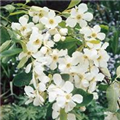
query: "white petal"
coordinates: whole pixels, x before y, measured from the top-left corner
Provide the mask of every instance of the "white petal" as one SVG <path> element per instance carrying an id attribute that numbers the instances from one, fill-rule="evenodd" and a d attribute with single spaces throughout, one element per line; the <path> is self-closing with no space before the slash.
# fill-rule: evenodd
<path id="1" fill-rule="evenodd" d="M 50 66 L 50 68 L 51 70 L 55 70 L 57 67 L 57 63 L 56 62 L 52 62 Z"/>
<path id="2" fill-rule="evenodd" d="M 45 25 L 48 24 L 48 19 L 46 17 L 42 17 L 44 18 L 41 18 L 41 23 Z"/>
<path id="3" fill-rule="evenodd" d="M 81 81 L 81 83 L 84 87 L 88 87 L 89 86 L 89 82 L 88 81 L 84 79 L 84 80 Z"/>
<path id="4" fill-rule="evenodd" d="M 68 50 L 66 49 L 67 50 L 62 50 L 62 48 L 59 52 L 59 56 L 66 56 L 68 54 Z"/>
<path id="5" fill-rule="evenodd" d="M 35 106 L 37 106 L 41 105 L 40 102 L 39 98 L 37 97 L 36 97 L 33 102 L 34 107 Z"/>
<path id="6" fill-rule="evenodd" d="M 83 17 L 86 21 L 91 21 L 93 18 L 93 14 L 88 12 L 84 14 Z"/>
<path id="7" fill-rule="evenodd" d="M 82 96 L 78 94 L 77 94 L 73 96 L 72 99 L 73 101 L 78 103 L 82 103 L 83 99 L 83 96 Z"/>
<path id="8" fill-rule="evenodd" d="M 56 42 L 60 41 L 61 37 L 61 35 L 59 34 L 55 34 L 54 37 L 54 41 Z"/>
<path id="9" fill-rule="evenodd" d="M 74 18 L 76 16 L 77 12 L 78 11 L 74 8 L 72 8 L 70 14 L 71 12 L 71 17 Z"/>
<path id="10" fill-rule="evenodd" d="M 60 74 L 54 74 L 53 76 L 53 80 L 56 85 L 60 86 L 62 82 L 62 79 Z"/>
<path id="11" fill-rule="evenodd" d="M 30 99 L 25 102 L 26 105 L 30 104 L 33 100 L 34 99 Z"/>
<path id="12" fill-rule="evenodd" d="M 52 118 L 55 119 L 59 116 L 60 112 L 53 110 L 52 114 Z"/>
<path id="13" fill-rule="evenodd" d="M 50 78 L 47 76 L 44 75 L 39 78 L 41 78 L 41 82 L 46 83 L 50 81 Z"/>
<path id="14" fill-rule="evenodd" d="M 38 16 L 34 16 L 33 18 L 33 22 L 36 23 L 39 21 L 39 17 Z"/>
<path id="15" fill-rule="evenodd" d="M 91 93 L 94 91 L 95 91 L 96 87 L 96 82 L 94 81 L 90 83 L 88 91 Z"/>
<path id="16" fill-rule="evenodd" d="M 55 100 L 57 96 L 58 95 L 54 92 L 50 92 L 49 95 L 49 102 L 51 102 L 55 101 Z"/>
<path id="17" fill-rule="evenodd" d="M 102 45 L 102 49 L 106 49 L 109 45 L 110 44 L 106 42 Z"/>
<path id="18" fill-rule="evenodd" d="M 60 107 L 56 104 L 58 103 L 54 103 L 52 107 L 53 110 L 56 111 L 60 111 Z"/>
<path id="19" fill-rule="evenodd" d="M 64 96 L 58 96 L 57 98 L 57 102 L 58 106 L 63 108 L 65 104 L 66 101 L 64 100 L 66 100 Z"/>
<path id="20" fill-rule="evenodd" d="M 78 7 L 80 13 L 83 13 L 87 11 L 88 9 L 87 5 L 85 3 L 81 3 Z"/>
<path id="21" fill-rule="evenodd" d="M 84 28 L 80 29 L 80 33 L 84 34 L 86 36 L 90 36 L 92 32 L 90 28 L 88 27 L 82 27 Z"/>
<path id="22" fill-rule="evenodd" d="M 75 106 L 76 106 L 76 102 L 75 104 L 72 100 L 69 102 L 67 102 L 69 103 L 65 105 L 65 112 L 67 113 L 71 111 L 71 109 L 72 111 Z"/>
<path id="23" fill-rule="evenodd" d="M 31 96 L 33 94 L 34 90 L 31 86 L 25 86 L 24 91 L 25 89 L 25 93 L 29 96 Z"/>
<path id="24" fill-rule="evenodd" d="M 52 17 L 55 17 L 55 12 L 52 10 L 50 10 L 50 13 L 49 11 L 48 15 L 50 18 Z"/>
<path id="25" fill-rule="evenodd" d="M 80 26 L 83 27 L 87 26 L 87 22 L 84 20 L 80 20 L 79 23 Z"/>
<path id="26" fill-rule="evenodd" d="M 105 39 L 105 34 L 103 33 L 98 33 L 97 36 L 98 39 L 103 40 Z"/>
<path id="27" fill-rule="evenodd" d="M 28 64 L 25 70 L 26 73 L 29 73 L 31 69 L 32 65 L 31 63 L 29 64 Z"/>
<path id="28" fill-rule="evenodd" d="M 99 25 L 95 25 L 93 28 L 93 30 L 96 32 L 94 33 L 98 33 L 102 30 L 101 29 Z"/>
<path id="29" fill-rule="evenodd" d="M 59 16 L 56 16 L 55 19 L 57 23 L 60 23 L 62 20 L 63 19 Z"/>
<path id="30" fill-rule="evenodd" d="M 68 82 L 65 82 L 64 86 L 61 88 L 68 93 L 71 93 L 72 92 L 74 87 L 72 83 L 70 81 L 66 81 Z"/>
<path id="31" fill-rule="evenodd" d="M 70 18 L 71 17 L 67 18 L 66 22 L 66 26 L 75 27 L 75 26 L 77 23 L 76 19 Z"/>
<path id="32" fill-rule="evenodd" d="M 68 30 L 67 28 L 61 28 L 59 32 L 60 32 L 60 34 L 65 36 L 66 34 L 67 36 Z"/>
<path id="33" fill-rule="evenodd" d="M 43 92 L 44 91 L 46 90 L 46 85 L 43 83 L 39 83 L 39 90 Z"/>
<path id="34" fill-rule="evenodd" d="M 76 118 L 74 114 L 70 113 L 68 113 L 67 118 L 67 120 L 76 120 Z"/>
<path id="35" fill-rule="evenodd" d="M 100 74 L 96 75 L 96 80 L 98 81 L 102 81 L 104 79 L 104 75 L 102 73 L 98 73 Z"/>
<path id="36" fill-rule="evenodd" d="M 26 15 L 25 15 L 21 17 L 20 16 L 19 21 L 23 27 L 24 26 L 27 25 L 28 20 L 28 16 Z"/>
<path id="37" fill-rule="evenodd" d="M 12 29 L 14 30 L 18 29 L 16 30 L 20 30 L 21 26 L 19 23 L 15 23 L 13 22 L 11 26 Z"/>

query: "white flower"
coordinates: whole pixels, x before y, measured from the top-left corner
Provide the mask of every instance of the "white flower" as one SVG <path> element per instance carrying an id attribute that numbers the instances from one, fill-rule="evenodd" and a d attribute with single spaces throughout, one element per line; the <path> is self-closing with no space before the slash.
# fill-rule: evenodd
<path id="1" fill-rule="evenodd" d="M 13 22 L 11 26 L 12 29 L 15 30 L 19 30 L 23 36 L 26 36 L 30 34 L 31 30 L 31 29 L 34 25 L 34 23 L 30 22 L 28 24 L 29 17 L 26 15 L 23 16 L 19 18 L 19 23 L 15 23 Z"/>
<path id="2" fill-rule="evenodd" d="M 52 107 L 53 111 L 52 112 L 52 118 L 54 119 L 58 118 L 58 120 L 60 120 L 59 116 L 60 114 L 60 107 L 56 104 L 58 103 L 54 103 Z M 74 114 L 72 113 L 67 113 L 67 120 L 76 120 L 76 118 Z"/>
<path id="3" fill-rule="evenodd" d="M 100 49 L 99 51 L 98 49 L 98 57 L 95 61 L 94 59 L 94 62 L 97 67 L 99 67 L 107 68 L 107 63 L 110 57 L 109 56 L 105 50 Z"/>
<path id="4" fill-rule="evenodd" d="M 72 93 L 70 92 L 72 92 L 74 88 L 73 84 L 69 81 L 66 81 L 62 88 L 61 88 L 64 92 L 64 94 L 63 95 L 59 95 L 56 100 L 56 101 L 59 107 L 60 105 L 61 108 L 65 108 L 65 112 L 68 112 L 72 110 L 76 105 L 76 103 L 81 103 L 83 101 L 83 97 L 82 96 L 78 94 L 72 95 Z"/>
<path id="5" fill-rule="evenodd" d="M 61 75 L 59 74 L 54 74 L 53 76 L 53 80 L 55 84 L 56 85 L 52 84 L 48 87 L 49 101 L 50 102 L 56 101 L 55 100 L 57 96 L 57 95 L 62 94 L 63 94 L 63 90 L 62 92 L 61 87 L 63 86 L 64 82 L 62 79 Z"/>
<path id="6" fill-rule="evenodd" d="M 48 32 L 42 36 L 44 36 L 43 39 L 44 37 L 43 42 L 44 46 L 45 46 L 50 49 L 55 46 L 53 45 L 55 44 L 54 41 L 51 40 L 51 37 L 49 33 Z"/>
<path id="7" fill-rule="evenodd" d="M 38 23 L 36 22 L 41 22 L 41 18 L 42 18 L 48 15 L 49 9 L 46 7 L 41 8 L 36 6 L 32 6 L 29 11 L 29 15 L 33 17 L 32 21 L 33 19 L 33 22 Z"/>
<path id="8" fill-rule="evenodd" d="M 93 17 L 93 15 L 89 12 L 87 12 L 88 8 L 86 4 L 82 3 L 77 7 L 72 9 L 71 11 L 71 15 L 67 18 L 66 23 L 66 25 L 71 27 L 75 27 L 75 26 L 78 22 L 80 26 L 83 27 L 87 25 L 87 22 L 85 21 L 91 21 Z"/>
<path id="9" fill-rule="evenodd" d="M 101 32 L 99 31 L 101 31 L 101 27 L 99 25 L 95 25 L 93 28 L 87 27 L 83 27 L 80 31 L 80 33 L 84 34 L 85 40 L 89 41 L 94 40 L 104 40 L 105 38 L 105 34 Z"/>
<path id="10" fill-rule="evenodd" d="M 75 59 L 73 59 L 73 58 L 69 56 L 65 56 L 65 57 L 60 59 L 59 62 L 59 67 L 58 65 L 59 70 L 63 73 L 68 73 L 73 72 L 71 70 L 73 69 L 71 68 L 77 64 L 75 61 Z"/>
<path id="11" fill-rule="evenodd" d="M 63 19 L 59 16 L 56 16 L 54 11 L 53 10 L 49 10 L 51 11 L 49 12 L 47 17 L 45 17 L 41 18 L 41 22 L 45 25 L 46 28 L 51 28 L 52 29 L 58 26 L 58 25 L 62 20 Z"/>
<path id="12" fill-rule="evenodd" d="M 60 28 L 59 32 L 60 32 L 61 35 L 66 36 L 68 32 L 68 29 L 66 28 Z"/>
<path id="13" fill-rule="evenodd" d="M 25 90 L 24 88 L 26 94 L 29 98 L 30 99 L 26 102 L 28 103 L 33 102 L 33 103 L 35 106 L 39 106 L 43 105 L 44 101 L 45 101 L 44 98 L 43 98 L 38 90 L 34 90 L 31 86 L 25 86 Z"/>
<path id="14" fill-rule="evenodd" d="M 51 58 L 47 60 L 52 62 L 50 64 L 50 69 L 54 70 L 55 69 L 57 68 L 57 65 L 60 59 L 61 58 L 66 56 L 67 54 L 67 49 L 65 50 L 60 50 L 60 51 L 56 49 L 54 49 L 50 55 Z M 50 59 L 51 59 L 51 60 L 50 61 Z"/>
<path id="15" fill-rule="evenodd" d="M 43 41 L 43 35 L 40 33 L 39 32 L 38 28 L 36 27 L 31 28 L 33 29 L 32 33 L 29 39 L 29 43 L 28 41 L 27 46 L 30 50 L 30 48 L 34 50 L 35 48 L 36 52 L 41 46 Z"/>
<path id="16" fill-rule="evenodd" d="M 61 40 L 61 35 L 58 33 L 54 35 L 54 41 L 57 42 Z"/>
<path id="17" fill-rule="evenodd" d="M 20 53 L 18 57 L 19 59 L 20 60 L 25 57 L 30 58 L 33 54 L 37 52 L 37 49 L 32 49 L 32 46 L 30 45 L 26 45 L 26 49 L 27 49 L 24 53 L 24 51 Z"/>

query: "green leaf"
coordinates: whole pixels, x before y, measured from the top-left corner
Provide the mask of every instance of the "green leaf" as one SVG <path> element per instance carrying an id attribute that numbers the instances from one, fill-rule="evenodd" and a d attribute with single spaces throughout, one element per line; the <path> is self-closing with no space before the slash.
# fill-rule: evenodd
<path id="1" fill-rule="evenodd" d="M 52 120 L 51 116 L 52 118 L 52 109 L 53 103 L 49 103 L 49 105 L 47 109 L 47 111 L 46 120 Z"/>
<path id="2" fill-rule="evenodd" d="M 28 57 L 23 57 L 19 63 L 17 67 L 19 69 L 23 67 L 28 60 Z"/>
<path id="3" fill-rule="evenodd" d="M 6 57 L 15 55 L 21 52 L 23 50 L 19 48 L 14 48 L 9 50 L 3 51 L 0 55 L 0 57 Z"/>
<path id="4" fill-rule="evenodd" d="M 56 47 L 60 50 L 61 49 L 68 49 L 68 54 L 71 55 L 77 48 L 77 47 L 81 45 L 81 42 L 80 41 L 76 39 L 71 37 L 67 37 L 65 41 L 61 41 L 57 43 Z"/>
<path id="5" fill-rule="evenodd" d="M 70 77 L 69 74 L 61 74 L 63 80 L 65 80 L 65 81 L 69 80 Z"/>
<path id="6" fill-rule="evenodd" d="M 109 86 L 106 92 L 106 96 L 108 101 L 108 110 L 112 112 L 116 112 L 117 108 L 117 105 L 118 93 L 117 93 L 115 88 L 113 84 Z"/>
<path id="7" fill-rule="evenodd" d="M 80 0 L 71 0 L 70 5 L 69 3 L 68 9 L 73 7 L 77 5 L 82 1 Z"/>
<path id="8" fill-rule="evenodd" d="M 5 9 L 10 12 L 13 12 L 15 9 L 16 8 L 12 5 L 7 5 L 3 7 Z"/>
<path id="9" fill-rule="evenodd" d="M 15 33 L 16 32 L 10 29 L 9 29 L 7 30 L 9 34 L 12 41 L 17 42 L 20 40 L 17 38 L 17 34 Z"/>
<path id="10" fill-rule="evenodd" d="M 5 42 L 0 46 L 0 52 L 4 51 L 10 44 L 11 42 L 11 40 L 9 40 Z"/>
<path id="11" fill-rule="evenodd" d="M 14 77 L 13 81 L 14 85 L 20 87 L 27 85 L 29 85 L 30 82 L 32 78 L 32 73 L 28 73 L 28 74 L 24 72 L 18 74 Z"/>
<path id="12" fill-rule="evenodd" d="M 10 16 L 21 14 L 26 14 L 27 12 L 23 10 L 19 11 L 11 13 L 10 12 Z"/>
<path id="13" fill-rule="evenodd" d="M 60 112 L 60 120 L 67 120 L 67 114 L 64 109 L 61 109 Z"/>
<path id="14" fill-rule="evenodd" d="M 106 91 L 109 86 L 105 84 L 100 84 L 98 87 L 98 89 L 102 91 Z"/>
<path id="15" fill-rule="evenodd" d="M 120 78 L 120 66 L 118 67 L 117 68 L 116 73 L 118 78 L 119 76 Z"/>
<path id="16" fill-rule="evenodd" d="M 0 32 L 1 32 L 0 36 L 1 40 L 1 44 L 5 42 L 6 40 L 10 40 L 10 37 L 8 32 L 6 28 L 2 27 L 0 27 Z"/>
<path id="17" fill-rule="evenodd" d="M 73 94 L 79 94 L 83 96 L 83 102 L 79 104 L 78 103 L 78 107 L 85 106 L 89 104 L 93 99 L 93 95 L 88 93 L 81 89 L 75 89 L 73 92 Z"/>
<path id="18" fill-rule="evenodd" d="M 26 3 L 28 3 L 32 0 L 26 0 Z"/>
<path id="19" fill-rule="evenodd" d="M 119 48 L 118 50 L 119 46 L 119 34 L 120 34 L 119 30 L 114 28 L 113 31 L 114 29 L 113 38 L 110 40 L 112 40 L 111 45 L 114 55 L 115 54 L 119 52 Z"/>
<path id="20" fill-rule="evenodd" d="M 120 109 L 119 109 L 116 114 L 116 115 L 118 119 L 119 120 L 120 120 Z"/>

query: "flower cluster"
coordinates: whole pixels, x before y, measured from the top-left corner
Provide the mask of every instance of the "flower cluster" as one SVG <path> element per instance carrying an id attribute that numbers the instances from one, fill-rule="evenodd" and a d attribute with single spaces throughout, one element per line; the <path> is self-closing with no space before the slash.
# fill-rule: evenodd
<path id="1" fill-rule="evenodd" d="M 25 70 L 26 73 L 32 72 L 32 79 L 29 86 L 25 86 L 25 93 L 28 97 L 27 105 L 32 102 L 36 106 L 40 106 L 44 104 L 47 100 L 51 103 L 53 103 L 52 108 L 53 110 L 52 115 L 53 119 L 59 119 L 61 110 L 65 110 L 65 113 L 67 113 L 67 120 L 76 120 L 76 118 L 72 111 L 77 105 L 83 103 L 83 96 L 79 93 L 74 92 L 75 89 L 82 89 L 87 92 L 94 95 L 94 99 L 98 98 L 96 91 L 97 87 L 97 83 L 103 81 L 105 76 L 101 72 L 100 68 L 107 68 L 107 64 L 109 57 L 105 50 L 109 44 L 101 41 L 105 39 L 105 34 L 101 32 L 101 29 L 99 25 L 96 25 L 92 27 L 88 26 L 88 22 L 92 20 L 93 16 L 90 12 L 87 12 L 88 8 L 86 4 L 82 3 L 77 7 L 72 8 L 69 16 L 66 20 L 62 20 L 62 17 L 58 14 L 56 14 L 54 10 L 49 9 L 46 7 L 41 8 L 33 6 L 29 11 L 27 15 L 21 16 L 18 23 L 12 23 L 12 29 L 17 31 L 19 37 L 23 42 L 25 47 L 19 55 L 19 60 L 27 59 Z M 68 49 L 59 49 L 55 46 L 60 42 L 65 42 L 67 37 L 71 34 L 69 29 L 74 29 L 78 24 L 77 30 L 77 34 L 78 32 L 76 39 L 80 41 L 82 45 L 77 47 L 83 46 L 81 50 L 77 49 L 70 56 Z M 60 27 L 60 23 L 65 22 L 65 27 Z M 69 76 L 66 81 L 65 76 Z"/>

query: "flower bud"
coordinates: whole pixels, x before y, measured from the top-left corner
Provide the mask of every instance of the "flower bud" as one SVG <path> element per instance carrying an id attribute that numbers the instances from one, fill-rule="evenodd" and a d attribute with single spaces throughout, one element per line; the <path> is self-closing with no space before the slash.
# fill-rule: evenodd
<path id="1" fill-rule="evenodd" d="M 66 28 L 61 28 L 59 32 L 61 33 L 59 34 L 66 36 L 68 32 L 68 29 Z"/>
<path id="2" fill-rule="evenodd" d="M 54 37 L 54 41 L 56 42 L 60 41 L 61 37 L 61 35 L 59 34 L 55 34 Z"/>

